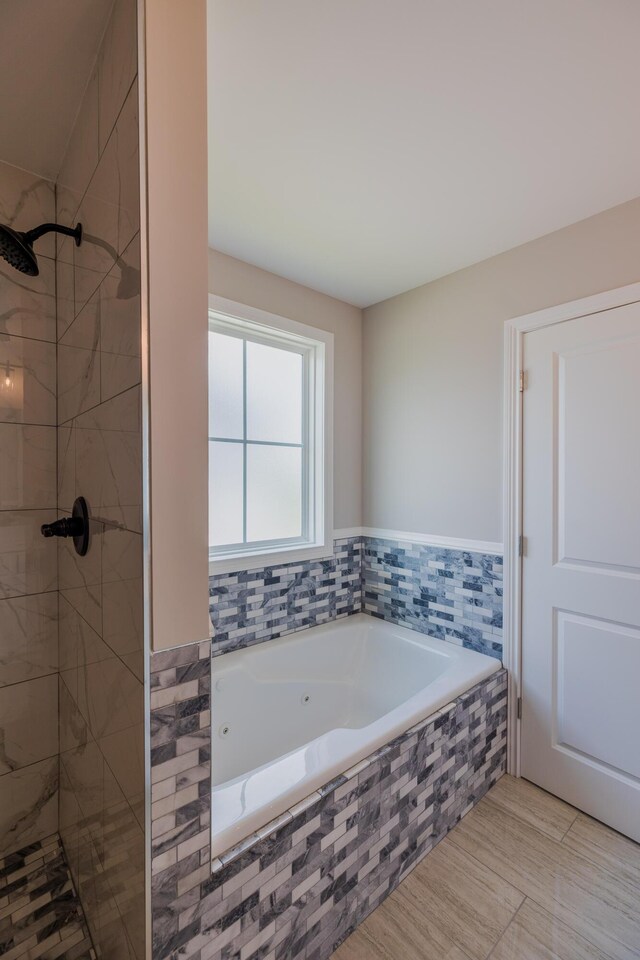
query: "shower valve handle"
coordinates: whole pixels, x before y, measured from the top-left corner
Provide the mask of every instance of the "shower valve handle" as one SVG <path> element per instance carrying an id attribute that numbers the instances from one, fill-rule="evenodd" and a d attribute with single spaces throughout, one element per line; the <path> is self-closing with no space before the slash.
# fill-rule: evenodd
<path id="1" fill-rule="evenodd" d="M 49 524 L 42 524 L 41 529 L 42 534 L 45 538 L 56 537 L 60 537 L 64 538 L 80 536 L 84 533 L 84 521 L 79 517 L 74 517 L 70 518 L 61 518 Z"/>
<path id="2" fill-rule="evenodd" d="M 46 538 L 56 537 L 67 538 L 73 538 L 76 552 L 82 556 L 86 555 L 89 545 L 89 537 L 90 529 L 88 509 L 86 501 L 83 497 L 78 497 L 73 504 L 72 516 L 59 519 L 49 524 L 42 524 L 41 529 L 42 535 Z"/>

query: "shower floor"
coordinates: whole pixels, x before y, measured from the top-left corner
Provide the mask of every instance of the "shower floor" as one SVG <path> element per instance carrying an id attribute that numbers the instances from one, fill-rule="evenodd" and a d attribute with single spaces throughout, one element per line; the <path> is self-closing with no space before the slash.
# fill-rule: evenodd
<path id="1" fill-rule="evenodd" d="M 55 960 L 95 960 L 96 954 L 93 948 L 80 902 L 76 894 L 59 836 L 54 835 L 0 859 L 0 957 L 4 960 Z"/>

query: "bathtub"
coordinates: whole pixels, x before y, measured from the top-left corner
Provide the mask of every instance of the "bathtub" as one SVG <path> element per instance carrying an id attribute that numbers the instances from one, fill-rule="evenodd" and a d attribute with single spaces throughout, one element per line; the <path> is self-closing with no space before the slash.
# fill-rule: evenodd
<path id="1" fill-rule="evenodd" d="M 237 846 L 286 811 L 379 748 L 502 667 L 498 660 L 363 614 L 359 614 L 212 659 L 212 767 L 211 852 L 213 859 Z"/>

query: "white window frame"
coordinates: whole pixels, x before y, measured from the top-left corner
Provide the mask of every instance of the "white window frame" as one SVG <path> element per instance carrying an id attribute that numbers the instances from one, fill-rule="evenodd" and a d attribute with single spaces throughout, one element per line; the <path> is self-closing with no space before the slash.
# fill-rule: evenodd
<path id="1" fill-rule="evenodd" d="M 303 412 L 303 441 L 306 454 L 303 460 L 303 476 L 309 492 L 310 509 L 307 516 L 303 515 L 303 538 L 285 541 L 266 541 L 223 552 L 209 550 L 209 575 L 218 575 L 285 563 L 327 558 L 333 553 L 333 369 L 334 339 L 332 333 L 217 296 L 209 294 L 209 328 L 237 336 L 248 333 L 252 339 L 272 345 L 278 340 L 282 346 L 302 353 L 304 365 L 304 397 L 307 407 Z"/>

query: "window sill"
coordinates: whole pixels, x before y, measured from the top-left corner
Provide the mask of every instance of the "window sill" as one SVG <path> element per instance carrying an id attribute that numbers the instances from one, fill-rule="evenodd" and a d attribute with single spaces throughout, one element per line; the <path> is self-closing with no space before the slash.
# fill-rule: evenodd
<path id="1" fill-rule="evenodd" d="M 306 544 L 296 547 L 284 547 L 280 550 L 272 549 L 267 552 L 240 554 L 209 558 L 209 577 L 214 576 L 261 569 L 282 564 L 292 564 L 313 560 L 330 559 L 333 555 L 333 542 L 326 544 Z"/>

